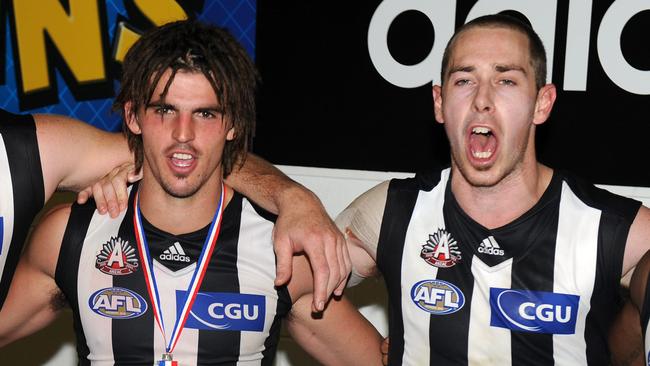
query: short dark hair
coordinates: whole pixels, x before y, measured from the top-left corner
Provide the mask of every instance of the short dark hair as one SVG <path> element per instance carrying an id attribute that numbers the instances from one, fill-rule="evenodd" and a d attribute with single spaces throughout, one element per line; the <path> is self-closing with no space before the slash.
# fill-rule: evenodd
<path id="1" fill-rule="evenodd" d="M 131 113 L 136 113 L 150 102 L 157 84 L 166 70 L 171 70 L 171 75 L 160 97 L 163 101 L 177 72 L 182 71 L 202 73 L 210 83 L 223 110 L 224 123 L 231 123 L 235 133 L 234 139 L 226 142 L 222 160 L 224 178 L 230 173 L 237 161 L 242 165 L 251 142 L 256 120 L 256 89 L 259 78 L 255 66 L 244 49 L 225 28 L 204 24 L 196 20 L 183 20 L 166 24 L 146 32 L 129 50 L 124 58 L 120 91 L 112 107 L 122 113 L 123 129 L 128 141 L 129 147 L 134 154 L 137 168 L 141 168 L 143 161 L 142 137 L 131 132 L 126 124 L 128 117 L 124 115 L 124 106 L 131 102 Z"/>
<path id="2" fill-rule="evenodd" d="M 481 27 L 488 28 L 505 28 L 520 32 L 526 36 L 529 42 L 529 50 L 531 62 L 535 75 L 535 81 L 537 90 L 541 89 L 546 83 L 546 72 L 547 64 L 545 48 L 540 38 L 531 26 L 512 16 L 503 14 L 494 14 L 476 18 L 465 24 L 458 29 L 449 41 L 443 54 L 441 72 L 441 83 L 444 83 L 448 71 L 449 63 L 455 42 L 460 34 L 468 30 Z"/>

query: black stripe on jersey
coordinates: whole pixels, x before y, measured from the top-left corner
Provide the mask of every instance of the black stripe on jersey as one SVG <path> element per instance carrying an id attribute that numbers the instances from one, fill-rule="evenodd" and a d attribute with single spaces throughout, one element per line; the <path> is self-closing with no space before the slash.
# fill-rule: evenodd
<path id="1" fill-rule="evenodd" d="M 237 264 L 238 242 L 241 221 L 242 199 L 240 194 L 235 194 L 226 207 L 224 211 L 219 237 L 202 284 L 200 288 L 200 292 L 220 292 L 239 293 L 239 284 Z M 211 359 L 204 356 L 214 354 L 214 352 L 207 351 L 216 347 L 224 350 L 216 353 L 223 355 L 239 355 L 240 345 L 240 331 L 222 330 L 224 331 L 199 331 L 197 364 L 237 365 L 237 358 L 227 359 Z"/>
<path id="2" fill-rule="evenodd" d="M 430 365 L 464 365 L 468 363 L 469 329 L 474 282 L 473 276 L 466 276 L 470 273 L 474 255 L 471 247 L 490 235 L 482 234 L 474 236 L 475 232 L 465 229 L 470 227 L 466 221 L 470 218 L 461 211 L 451 192 L 451 179 L 445 188 L 445 200 L 443 208 L 443 212 L 446 229 L 457 241 L 462 253 L 462 260 L 452 267 L 438 269 L 436 278 L 453 284 L 462 290 L 465 300 L 463 308 L 456 312 L 442 316 L 438 315 L 431 315 L 429 327 L 429 345 L 431 352 Z M 484 229 L 480 232 L 488 231 Z"/>
<path id="3" fill-rule="evenodd" d="M 269 330 L 269 334 L 264 343 L 264 351 L 262 351 L 263 358 L 261 364 L 263 366 L 272 366 L 276 354 L 279 341 L 279 334 L 281 329 L 282 321 L 290 311 L 292 306 L 292 301 L 288 290 L 286 286 L 282 286 L 278 288 L 277 287 L 278 299 L 276 306 L 276 315 Z M 277 215 L 270 213 L 249 200 L 249 202 L 257 214 L 261 217 L 271 222 L 275 223 L 277 219 Z"/>
<path id="4" fill-rule="evenodd" d="M 516 245 L 515 240 L 528 246 L 529 251 L 512 264 L 511 289 L 526 289 L 536 291 L 553 292 L 554 284 L 554 268 L 557 233 L 559 218 L 559 209 L 560 195 L 553 192 L 561 189 L 561 184 L 551 184 L 535 207 L 520 218 L 525 220 L 526 217 L 545 206 L 543 211 L 535 213 L 537 225 L 522 225 L 525 227 L 518 227 L 519 219 L 508 225 L 509 231 L 507 236 L 514 241 L 505 245 L 509 247 Z M 554 365 L 553 350 L 553 335 L 515 331 L 511 330 L 511 356 L 513 365 Z M 495 237 L 498 243 L 503 241 L 496 230 Z M 555 198 L 550 202 L 543 198 L 550 196 Z M 536 284 L 533 289 L 530 284 Z"/>
<path id="5" fill-rule="evenodd" d="M 416 177 L 402 180 L 392 179 L 389 185 L 387 198 L 381 226 L 377 251 L 377 265 L 384 277 L 387 286 L 389 307 L 389 332 L 391 339 L 389 348 L 388 365 L 401 365 L 404 351 L 404 324 L 402 316 L 401 299 L 401 265 L 406 234 L 420 189 L 430 191 L 440 180 L 440 171 L 428 175 L 416 175 Z"/>
<path id="6" fill-rule="evenodd" d="M 590 365 L 607 364 L 610 359 L 607 337 L 612 321 L 622 305 L 622 299 L 620 295 L 620 281 L 625 248 L 630 227 L 641 205 L 638 201 L 626 197 L 622 197 L 575 178 L 564 178 L 572 191 L 586 204 L 602 211 L 599 225 L 597 262 L 593 293 L 591 299 L 591 309 L 586 319 L 585 339 L 587 346 L 587 360 Z"/>
<path id="7" fill-rule="evenodd" d="M 44 205 L 44 187 L 35 124 L 32 115 L 15 115 L 0 109 L 0 131 L 5 145 L 12 184 L 13 196 L 14 222 L 11 243 L 4 243 L 3 247 L 8 249 L 7 258 L 0 283 L 0 309 L 4 302 L 19 259 L 22 248 L 31 224 L 36 215 Z"/>
<path id="8" fill-rule="evenodd" d="M 114 287 L 122 287 L 135 292 L 144 298 L 147 304 L 147 311 L 139 317 L 129 319 L 125 321 L 121 319 L 115 319 L 111 320 L 112 332 L 112 343 L 114 360 L 116 365 L 127 364 L 143 364 L 153 365 L 156 358 L 161 355 L 154 355 L 154 331 L 159 331 L 155 324 L 154 314 L 147 288 L 142 264 L 139 269 L 132 274 L 121 276 L 112 276 Z M 125 218 L 120 225 L 117 236 L 121 238 L 135 238 L 133 219 L 134 212 L 133 203 L 138 186 L 136 184 L 132 189 Z M 134 344 L 147 344 L 147 349 L 134 352 Z M 135 239 L 129 243 L 133 248 L 137 248 L 137 243 Z M 143 259 L 138 257 L 140 261 Z"/>
<path id="9" fill-rule="evenodd" d="M 276 311 L 276 315 L 272 324 L 269 330 L 269 335 L 264 343 L 265 350 L 262 352 L 263 358 L 261 364 L 263 366 L 272 366 L 276 354 L 279 341 L 279 335 L 281 328 L 282 321 L 291 309 L 292 303 L 289 292 L 286 286 L 282 286 L 277 289 L 278 293 L 278 298 Z"/>
<path id="10" fill-rule="evenodd" d="M 622 307 L 623 303 L 620 290 L 620 282 L 625 245 L 631 224 L 620 217 L 609 212 L 603 212 L 600 219 L 598 239 L 598 257 L 599 262 L 596 268 L 595 280 L 593 294 L 591 298 L 591 309 L 586 319 L 585 339 L 587 346 L 587 360 L 590 365 L 609 364 L 606 360 L 611 360 L 611 355 L 609 351 L 607 336 L 612 323 L 615 317 Z"/>
<path id="11" fill-rule="evenodd" d="M 55 275 L 55 280 L 58 286 L 64 294 L 73 312 L 73 320 L 75 332 L 77 339 L 77 350 L 79 358 L 79 365 L 90 365 L 90 361 L 86 360 L 90 352 L 87 344 L 81 323 L 78 306 L 77 282 L 79 269 L 79 261 L 85 238 L 91 220 L 95 210 L 94 200 L 84 205 L 73 204 L 63 238 L 60 252 L 58 257 Z"/>

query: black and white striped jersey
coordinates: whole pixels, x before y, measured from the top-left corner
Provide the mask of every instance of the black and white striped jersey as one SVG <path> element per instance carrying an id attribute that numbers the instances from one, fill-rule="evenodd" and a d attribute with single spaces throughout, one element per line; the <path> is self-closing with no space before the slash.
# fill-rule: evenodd
<path id="1" fill-rule="evenodd" d="M 31 115 L 15 115 L 0 109 L 0 309 L 4 302 L 25 240 L 30 226 L 34 218 L 44 204 L 44 186 L 34 120 Z"/>
<path id="2" fill-rule="evenodd" d="M 274 288 L 275 270 L 275 257 L 272 244 L 273 217 L 252 204 L 236 192 L 224 211 L 219 237 L 206 273 L 186 324 L 173 354 L 180 365 L 270 365 L 275 354 L 282 318 L 292 307 L 287 287 Z M 65 295 L 73 311 L 80 365 L 151 365 L 160 358 L 165 348 L 163 337 L 155 321 L 135 240 L 133 222 L 133 193 L 137 188 L 131 191 L 129 209 L 116 219 L 96 214 L 94 205 L 73 206 L 59 255 L 56 272 L 56 282 Z M 169 337 L 207 234 L 208 228 L 184 235 L 173 235 L 159 230 L 143 220 L 157 281 L 166 333 Z"/>
<path id="3" fill-rule="evenodd" d="M 500 228 L 488 229 L 477 223 L 461 209 L 451 193 L 448 169 L 429 175 L 419 175 L 410 179 L 390 181 L 377 249 L 377 264 L 385 278 L 389 295 L 390 365 L 588 365 L 610 364 L 606 338 L 609 327 L 620 305 L 618 292 L 627 234 L 641 203 L 605 191 L 556 171 L 546 191 L 536 205 L 520 217 Z"/>

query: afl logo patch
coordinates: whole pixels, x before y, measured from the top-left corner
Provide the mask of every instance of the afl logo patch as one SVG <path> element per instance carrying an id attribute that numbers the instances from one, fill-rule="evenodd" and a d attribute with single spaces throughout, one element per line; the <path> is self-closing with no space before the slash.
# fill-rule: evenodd
<path id="1" fill-rule="evenodd" d="M 137 271 L 139 265 L 136 251 L 129 243 L 129 242 L 118 237 L 112 237 L 109 241 L 103 244 L 96 257 L 95 267 L 104 273 L 111 275 L 127 275 L 136 271 Z"/>
<path id="2" fill-rule="evenodd" d="M 420 255 L 428 264 L 440 268 L 448 268 L 457 264 L 461 259 L 461 254 L 456 241 L 445 229 L 438 229 L 436 233 L 430 234 L 426 244 L 422 245 L 422 249 Z"/>
<path id="3" fill-rule="evenodd" d="M 444 315 L 451 314 L 460 310 L 464 305 L 465 300 L 464 295 L 458 287 L 448 282 L 440 280 L 424 280 L 416 283 L 411 290 L 411 297 L 416 306 L 429 313 L 436 315 Z"/>
<path id="4" fill-rule="evenodd" d="M 92 311 L 102 316 L 114 319 L 127 319 L 139 317 L 147 311 L 147 304 L 143 297 L 131 290 L 125 288 L 113 287 L 99 290 L 90 296 L 88 303 Z"/>

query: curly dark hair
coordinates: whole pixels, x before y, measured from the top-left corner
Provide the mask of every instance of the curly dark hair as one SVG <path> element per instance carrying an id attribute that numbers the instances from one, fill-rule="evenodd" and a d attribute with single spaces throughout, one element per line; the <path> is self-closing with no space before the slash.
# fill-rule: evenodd
<path id="1" fill-rule="evenodd" d="M 134 154 L 137 170 L 143 165 L 143 154 L 142 137 L 131 132 L 126 123 L 129 117 L 124 113 L 136 113 L 148 104 L 161 77 L 167 70 L 171 70 L 171 74 L 160 97 L 162 103 L 177 72 L 181 71 L 202 73 L 210 83 L 223 110 L 224 121 L 234 127 L 235 135 L 234 139 L 225 143 L 222 162 L 224 178 L 230 173 L 236 163 L 243 164 L 252 139 L 256 117 L 256 90 L 259 77 L 255 67 L 247 53 L 226 29 L 202 23 L 196 20 L 183 20 L 166 24 L 146 32 L 127 52 L 122 67 L 122 77 L 120 91 L 113 104 L 113 108 L 121 113 L 123 120 L 123 130 L 127 138 L 129 147 Z M 130 112 L 124 112 L 127 102 L 131 104 Z"/>

